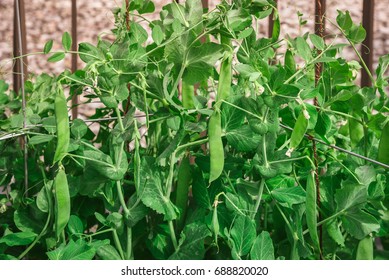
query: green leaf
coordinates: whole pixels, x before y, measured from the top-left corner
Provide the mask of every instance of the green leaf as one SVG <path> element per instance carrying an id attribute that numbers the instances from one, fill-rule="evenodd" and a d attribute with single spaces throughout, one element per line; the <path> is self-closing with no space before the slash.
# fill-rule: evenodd
<path id="1" fill-rule="evenodd" d="M 179 211 L 173 203 L 164 194 L 162 184 L 162 178 L 160 173 L 154 164 L 153 165 L 152 159 L 143 157 L 141 162 L 140 179 L 140 185 L 138 191 L 138 196 L 146 206 L 154 210 L 158 213 L 164 215 L 164 220 L 170 221 L 171 220 L 177 219 Z"/>
<path id="2" fill-rule="evenodd" d="M 377 175 L 375 170 L 373 166 L 365 165 L 363 166 L 361 166 L 355 169 L 355 173 L 362 184 L 366 186 L 367 186 L 371 185 L 369 184 L 376 181 L 376 177 Z"/>
<path id="3" fill-rule="evenodd" d="M 361 23 L 359 26 L 353 26 L 347 36 L 350 40 L 351 41 L 356 44 L 361 43 L 363 42 L 366 37 L 366 31 L 363 27 Z"/>
<path id="4" fill-rule="evenodd" d="M 141 201 L 140 202 L 138 196 L 135 192 L 130 198 L 128 202 L 127 201 L 127 206 L 129 211 L 129 215 L 125 221 L 128 227 L 132 227 L 134 226 L 141 220 L 145 217 L 149 210 L 148 209 Z"/>
<path id="5" fill-rule="evenodd" d="M 303 37 L 299 37 L 297 38 L 296 39 L 296 48 L 297 54 L 303 58 L 306 62 L 310 61 L 312 59 L 312 55 L 311 50 L 308 44 Z"/>
<path id="6" fill-rule="evenodd" d="M 112 161 L 111 157 L 98 150 L 84 150 L 84 155 L 87 159 L 89 165 L 101 174 L 109 179 L 116 181 L 121 180 L 126 172 L 128 167 L 127 157 L 125 152 L 123 150 L 121 160 L 119 166 L 114 165 Z"/>
<path id="7" fill-rule="evenodd" d="M 47 213 L 49 210 L 49 198 L 47 197 L 47 193 L 46 186 L 42 187 L 37 196 L 36 203 L 39 210 L 45 213 Z M 50 188 L 53 181 L 49 181 L 50 183 Z"/>
<path id="8" fill-rule="evenodd" d="M 91 245 L 87 243 L 82 239 L 77 240 L 76 242 L 71 239 L 65 247 L 63 242 L 57 249 L 46 253 L 50 260 L 92 260 L 96 253 L 96 249 Z"/>
<path id="9" fill-rule="evenodd" d="M 48 62 L 57 62 L 63 60 L 65 57 L 65 53 L 63 52 L 57 52 L 55 53 L 51 56 L 48 58 Z"/>
<path id="10" fill-rule="evenodd" d="M 260 142 L 261 136 L 252 132 L 252 131 L 248 125 L 245 125 L 241 127 L 240 128 L 227 131 L 226 136 L 228 143 L 238 151 L 241 152 L 247 152 L 255 150 L 258 146 Z"/>
<path id="11" fill-rule="evenodd" d="M 43 51 L 44 54 L 48 54 L 51 50 L 53 46 L 53 40 L 49 40 L 44 46 Z"/>
<path id="12" fill-rule="evenodd" d="M 103 260 L 121 260 L 121 258 L 119 254 L 115 248 L 111 245 L 108 244 L 101 246 L 97 249 L 96 254 Z"/>
<path id="13" fill-rule="evenodd" d="M 68 222 L 67 227 L 68 230 L 71 235 L 79 235 L 83 233 L 84 231 L 84 227 L 83 223 L 79 217 L 75 215 L 71 215 Z"/>
<path id="14" fill-rule="evenodd" d="M 274 260 L 274 249 L 272 240 L 268 231 L 262 231 L 256 238 L 252 247 L 250 251 L 250 256 L 251 260 Z"/>
<path id="15" fill-rule="evenodd" d="M 343 29 L 347 33 L 350 28 L 352 27 L 353 23 L 351 17 L 348 10 L 344 14 L 343 12 L 338 10 L 338 15 L 336 19 L 336 21 L 341 29 Z"/>
<path id="16" fill-rule="evenodd" d="M 164 39 L 164 34 L 160 26 L 159 25 L 155 25 L 152 29 L 152 37 L 154 41 L 157 45 L 160 45 Z"/>
<path id="17" fill-rule="evenodd" d="M 169 260 L 200 260 L 204 258 L 205 251 L 204 244 L 204 239 L 209 236 L 211 236 L 211 233 L 205 224 L 199 222 L 195 222 L 185 226 L 185 227 L 181 234 L 179 244 L 177 249 L 169 258 Z"/>
<path id="18" fill-rule="evenodd" d="M 12 233 L 5 236 L 0 239 L 0 244 L 3 243 L 4 243 L 8 246 L 20 246 L 27 245 L 33 242 L 37 236 L 38 235 L 32 232 L 18 232 L 16 233 Z"/>
<path id="19" fill-rule="evenodd" d="M 37 220 L 33 217 L 31 215 L 28 210 L 21 209 L 14 211 L 14 222 L 17 228 L 22 231 L 25 232 L 29 232 L 40 233 L 43 227 L 43 221 L 39 220 Z"/>
<path id="20" fill-rule="evenodd" d="M 230 233 L 233 242 L 232 249 L 232 257 L 235 259 L 241 259 L 241 257 L 248 254 L 254 242 L 256 235 L 255 225 L 252 219 L 246 216 L 239 216 L 235 221 Z"/>
<path id="21" fill-rule="evenodd" d="M 55 137 L 52 135 L 35 135 L 31 137 L 28 142 L 29 145 L 36 145 L 49 142 L 50 141 Z"/>
<path id="22" fill-rule="evenodd" d="M 73 136 L 77 139 L 80 139 L 85 136 L 85 135 L 88 131 L 88 127 L 83 120 L 79 119 L 74 119 L 72 122 L 71 128 L 71 132 Z"/>
<path id="23" fill-rule="evenodd" d="M 342 224 L 345 229 L 348 233 L 354 237 L 359 240 L 365 238 L 369 234 L 373 232 L 377 232 L 381 229 L 379 223 L 375 217 L 363 211 L 356 208 L 352 208 L 354 209 L 349 210 L 343 215 L 341 216 Z"/>
<path id="24" fill-rule="evenodd" d="M 81 60 L 86 63 L 98 60 L 103 60 L 104 58 L 104 56 L 98 48 L 89 43 L 81 43 L 80 42 L 78 51 Z"/>
<path id="25" fill-rule="evenodd" d="M 337 219 L 333 219 L 325 224 L 325 227 L 327 231 L 329 236 L 339 245 L 342 247 L 346 246 L 345 245 L 345 238 L 342 233 L 340 229 L 340 226 Z"/>
<path id="26" fill-rule="evenodd" d="M 324 51 L 325 46 L 324 39 L 319 36 L 315 34 L 310 34 L 309 37 L 312 43 L 317 49 L 322 51 L 323 49 Z"/>
<path id="27" fill-rule="evenodd" d="M 62 38 L 62 45 L 65 51 L 66 52 L 70 50 L 72 45 L 72 39 L 69 33 L 68 32 L 64 32 Z"/>
<path id="28" fill-rule="evenodd" d="M 304 115 L 303 110 L 302 110 L 299 115 L 296 122 L 291 135 L 290 142 L 290 150 L 294 150 L 298 147 L 300 143 L 303 139 L 307 130 L 308 126 L 308 120 Z"/>
<path id="29" fill-rule="evenodd" d="M 382 131 L 378 149 L 378 161 L 383 162 L 381 163 L 389 164 L 389 123 L 388 121 Z"/>
<path id="30" fill-rule="evenodd" d="M 299 204 L 305 202 L 306 198 L 306 194 L 304 190 L 301 186 L 293 186 L 295 187 L 287 188 L 278 188 L 272 191 L 271 192 L 272 197 L 276 200 L 281 203 L 285 203 L 290 206 L 295 204 Z"/>
<path id="31" fill-rule="evenodd" d="M 342 188 L 337 190 L 335 194 L 335 200 L 337 204 L 337 211 L 346 210 L 347 210 L 353 207 L 362 208 L 363 206 L 367 201 L 367 186 L 361 185 L 354 183 L 356 184 L 347 184 Z"/>

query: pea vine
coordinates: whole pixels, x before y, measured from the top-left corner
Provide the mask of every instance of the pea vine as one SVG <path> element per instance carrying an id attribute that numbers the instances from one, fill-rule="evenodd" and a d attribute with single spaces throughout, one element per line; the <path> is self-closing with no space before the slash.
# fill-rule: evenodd
<path id="1" fill-rule="evenodd" d="M 97 45 L 80 43 L 77 51 L 71 51 L 72 41 L 69 33 L 63 33 L 61 50 L 53 50 L 54 41 L 46 42 L 42 52 L 30 54 L 44 56 L 53 63 L 75 53 L 86 65 L 73 73 L 67 69 L 58 75 L 43 73 L 25 82 L 26 106 L 21 103 L 21 95 L 11 90 L 5 81 L 0 82 L 0 259 L 233 259 L 237 260 L 310 259 L 387 259 L 389 255 L 388 182 L 389 155 L 388 76 L 389 54 L 381 57 L 374 74 L 369 71 L 358 50 L 366 35 L 364 28 L 353 22 L 349 13 L 339 11 L 336 20 L 329 19 L 333 33 L 328 39 L 310 33 L 294 38 L 280 38 L 280 20 L 274 0 L 239 0 L 223 1 L 212 10 L 203 10 L 201 0 L 189 0 L 164 6 L 158 20 L 149 20 L 146 14 L 154 12 L 153 1 L 125 1 L 115 11 L 114 40 L 99 36 Z M 70 101 L 75 94 L 81 97 L 80 107 L 99 101 L 102 105 L 86 118 L 69 119 Z M 272 15 L 274 22 L 272 37 L 259 37 L 253 26 Z M 360 88 L 356 83 L 357 73 L 362 67 L 368 72 L 373 86 Z M 348 61 L 342 57 L 343 48 L 351 46 L 359 61 Z M 26 136 L 28 157 L 23 159 L 24 150 L 17 139 Z M 142 24 L 149 25 L 150 35 Z"/>

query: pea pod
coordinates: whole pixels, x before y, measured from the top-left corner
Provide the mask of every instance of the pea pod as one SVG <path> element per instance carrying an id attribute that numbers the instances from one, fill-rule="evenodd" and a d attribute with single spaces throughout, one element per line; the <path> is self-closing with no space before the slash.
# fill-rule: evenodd
<path id="1" fill-rule="evenodd" d="M 192 109 L 195 107 L 194 104 L 194 92 L 195 90 L 194 85 L 188 83 L 184 81 L 182 81 L 182 92 L 181 90 L 182 97 L 182 101 L 184 108 L 188 109 Z"/>
<path id="2" fill-rule="evenodd" d="M 220 71 L 217 95 L 216 99 L 215 110 L 213 114 L 210 118 L 208 129 L 209 140 L 210 160 L 210 177 L 209 181 L 210 183 L 218 178 L 221 174 L 223 170 L 224 166 L 224 152 L 223 145 L 221 137 L 221 121 L 220 108 L 222 101 L 228 98 L 230 94 L 232 78 L 232 60 L 233 56 L 231 52 L 227 55 L 226 55 L 222 62 Z M 231 39 L 222 36 L 222 43 L 227 45 L 231 47 Z"/>
<path id="3" fill-rule="evenodd" d="M 56 125 L 57 133 L 57 145 L 54 157 L 53 163 L 60 162 L 66 154 L 68 150 L 70 139 L 70 133 L 68 113 L 67 104 L 65 96 L 62 87 L 58 86 L 54 104 L 55 108 Z"/>
<path id="4" fill-rule="evenodd" d="M 70 210 L 71 206 L 70 201 L 70 197 L 68 183 L 66 175 L 64 168 L 61 165 L 54 180 L 54 186 L 53 184 L 54 189 L 55 199 L 55 230 L 57 238 L 58 238 L 66 226 L 69 220 L 70 216 Z"/>
<path id="5" fill-rule="evenodd" d="M 389 164 L 389 122 L 387 122 L 383 130 L 382 131 L 379 145 L 378 152 L 378 161 L 383 162 L 381 163 Z"/>
<path id="6" fill-rule="evenodd" d="M 359 241 L 357 249 L 356 258 L 358 260 L 373 260 L 373 250 L 374 252 L 373 245 L 373 238 L 370 236 L 368 236 L 363 239 Z"/>
<path id="7" fill-rule="evenodd" d="M 218 201 L 216 200 L 214 204 L 214 206 L 212 218 L 212 223 L 211 225 L 212 231 L 214 235 L 214 241 L 217 246 L 218 243 L 218 238 L 220 230 L 220 227 L 218 219 L 218 214 L 217 209 Z"/>
<path id="8" fill-rule="evenodd" d="M 308 120 L 305 116 L 303 112 L 305 111 L 303 109 L 298 117 L 294 127 L 292 133 L 290 141 L 290 147 L 287 153 L 288 156 L 295 150 L 303 139 L 308 127 Z"/>
<path id="9" fill-rule="evenodd" d="M 181 229 L 183 228 L 188 204 L 188 193 L 191 182 L 191 169 L 189 159 L 189 154 L 182 159 L 179 169 L 178 174 L 177 184 L 176 199 L 176 206 L 181 210 L 181 214 L 178 221 L 177 222 L 178 227 Z"/>
<path id="10" fill-rule="evenodd" d="M 307 179 L 306 192 L 306 220 L 308 228 L 309 234 L 314 244 L 314 247 L 318 250 L 320 250 L 319 241 L 317 230 L 317 222 L 316 199 L 317 196 L 316 191 L 316 187 L 314 179 L 314 172 L 312 171 L 309 175 Z"/>
<path id="11" fill-rule="evenodd" d="M 210 183 L 218 178 L 221 174 L 223 170 L 224 166 L 224 150 L 221 135 L 222 132 L 221 127 L 221 115 L 219 110 L 215 110 L 209 120 L 208 129 L 209 144 L 210 156 L 210 176 L 209 181 Z"/>

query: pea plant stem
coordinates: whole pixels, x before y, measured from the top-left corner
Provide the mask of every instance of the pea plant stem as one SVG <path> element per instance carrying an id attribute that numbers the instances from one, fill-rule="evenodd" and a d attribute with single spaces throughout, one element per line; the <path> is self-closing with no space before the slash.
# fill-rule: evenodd
<path id="1" fill-rule="evenodd" d="M 120 256 L 123 259 L 121 260 L 125 260 L 125 259 L 121 243 L 120 244 L 120 240 L 116 230 L 115 229 L 112 231 L 114 242 L 115 244 Z"/>
<path id="2" fill-rule="evenodd" d="M 257 200 L 255 205 L 254 210 L 251 216 L 252 219 L 254 219 L 258 211 L 262 197 L 263 192 L 265 183 L 265 179 L 261 179 L 260 184 L 259 182 L 259 187 L 257 196 Z"/>
<path id="3" fill-rule="evenodd" d="M 130 212 L 125 201 L 121 183 L 119 179 L 116 183 L 118 195 L 119 200 L 124 212 L 125 218 L 127 220 L 129 216 Z M 129 260 L 132 256 L 132 228 L 128 226 L 127 227 L 127 249 L 126 256 Z M 115 113 L 116 113 L 119 126 L 122 133 L 126 132 L 125 131 L 120 111 L 118 107 L 115 108 Z M 120 146 L 118 157 L 116 159 L 116 167 L 118 168 L 122 160 L 122 157 L 124 149 L 124 141 L 123 141 Z M 124 256 L 123 252 L 122 251 L 122 256 Z"/>

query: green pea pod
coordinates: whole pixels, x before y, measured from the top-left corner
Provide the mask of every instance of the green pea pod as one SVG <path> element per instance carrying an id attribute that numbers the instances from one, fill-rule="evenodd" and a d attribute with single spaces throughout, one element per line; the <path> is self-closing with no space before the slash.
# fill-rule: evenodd
<path id="1" fill-rule="evenodd" d="M 70 197 L 68 184 L 66 174 L 63 167 L 61 165 L 54 180 L 54 186 L 53 184 L 55 196 L 55 230 L 57 238 L 58 238 L 66 226 L 69 220 L 70 216 L 70 210 L 71 206 L 70 201 Z"/>
<path id="2" fill-rule="evenodd" d="M 373 250 L 374 252 L 373 245 L 373 238 L 370 236 L 368 236 L 363 239 L 359 241 L 357 249 L 356 259 L 359 260 L 373 260 Z"/>
<path id="3" fill-rule="evenodd" d="M 290 71 L 291 73 L 295 73 L 296 71 L 296 65 L 293 54 L 292 53 L 290 50 L 287 50 L 285 54 L 285 59 L 284 61 L 286 69 Z"/>
<path id="4" fill-rule="evenodd" d="M 176 206 L 181 210 L 181 214 L 178 221 L 177 222 L 177 226 L 181 229 L 183 228 L 187 209 L 188 203 L 188 193 L 191 182 L 191 169 L 189 159 L 189 155 L 186 155 L 182 160 L 179 168 L 177 181 L 176 200 Z"/>
<path id="5" fill-rule="evenodd" d="M 383 130 L 382 131 L 379 145 L 378 152 L 378 161 L 383 162 L 381 163 L 389 164 L 389 122 L 387 122 Z"/>
<path id="6" fill-rule="evenodd" d="M 66 154 L 68 150 L 70 139 L 70 130 L 68 114 L 67 104 L 65 96 L 62 87 L 58 86 L 56 95 L 55 100 L 55 115 L 56 119 L 57 137 L 57 145 L 54 157 L 53 163 L 60 162 Z"/>
<path id="7" fill-rule="evenodd" d="M 232 53 L 227 54 L 221 64 L 218 87 L 217 95 L 216 99 L 215 110 L 211 117 L 210 117 L 208 129 L 209 142 L 210 158 L 210 177 L 209 181 L 210 183 L 218 178 L 221 174 L 223 170 L 224 166 L 224 152 L 223 145 L 221 137 L 221 121 L 220 108 L 222 101 L 228 98 L 230 94 L 232 78 L 232 61 L 233 57 Z M 231 39 L 222 36 L 222 43 L 228 46 L 231 46 Z"/>
<path id="8" fill-rule="evenodd" d="M 212 226 L 211 224 L 213 235 L 214 233 L 214 238 L 215 244 L 218 244 L 218 238 L 220 230 L 220 227 L 218 219 L 217 204 L 218 202 L 216 201 L 214 206 L 212 218 Z"/>
<path id="9" fill-rule="evenodd" d="M 312 171 L 309 175 L 307 179 L 306 194 L 306 219 L 309 232 L 311 238 L 314 244 L 314 247 L 318 250 L 320 250 L 319 244 L 319 240 L 317 230 L 317 222 L 316 199 L 316 187 L 314 177 L 314 172 Z"/>
<path id="10" fill-rule="evenodd" d="M 228 53 L 224 58 L 221 64 L 217 94 L 217 101 L 220 101 L 225 100 L 229 97 L 231 88 L 232 76 L 232 61 L 233 57 L 232 53 Z M 231 39 L 223 37 L 222 38 L 222 43 L 228 46 L 231 46 Z M 218 105 L 221 102 L 217 102 Z"/>
<path id="11" fill-rule="evenodd" d="M 291 152 L 290 153 L 297 148 L 300 143 L 303 139 L 308 127 L 308 119 L 304 116 L 303 109 L 298 117 L 294 127 L 293 130 L 290 141 L 290 147 L 287 153 Z"/>
<path id="12" fill-rule="evenodd" d="M 222 132 L 221 127 L 221 115 L 219 110 L 215 110 L 210 118 L 208 126 L 209 147 L 210 153 L 210 176 L 209 181 L 210 183 L 218 178 L 221 174 L 223 170 L 224 166 L 224 150 L 221 135 Z"/>
<path id="13" fill-rule="evenodd" d="M 188 83 L 184 81 L 182 81 L 182 101 L 184 108 L 188 109 L 192 109 L 195 107 L 194 104 L 194 94 L 195 90 L 194 85 Z"/>

